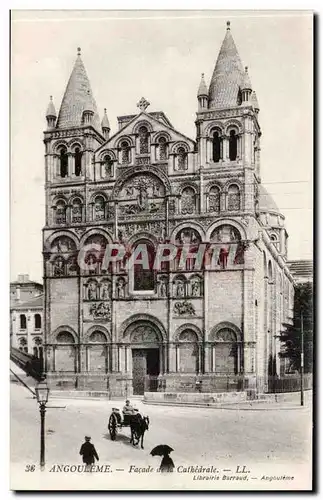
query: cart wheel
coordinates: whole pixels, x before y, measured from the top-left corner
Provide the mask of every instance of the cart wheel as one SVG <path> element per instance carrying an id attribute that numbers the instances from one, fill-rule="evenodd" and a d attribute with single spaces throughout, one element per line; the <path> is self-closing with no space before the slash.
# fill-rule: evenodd
<path id="1" fill-rule="evenodd" d="M 111 414 L 109 420 L 108 428 L 109 430 L 111 440 L 115 440 L 116 439 L 117 429 L 117 423 L 116 418 L 114 414 Z"/>

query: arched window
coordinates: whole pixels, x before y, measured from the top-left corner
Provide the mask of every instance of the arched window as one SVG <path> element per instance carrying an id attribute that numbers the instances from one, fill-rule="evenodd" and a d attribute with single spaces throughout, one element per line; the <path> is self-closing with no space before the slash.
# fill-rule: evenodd
<path id="1" fill-rule="evenodd" d="M 35 314 L 34 319 L 34 323 L 35 329 L 41 329 L 41 315 L 39 314 Z"/>
<path id="2" fill-rule="evenodd" d="M 77 223 L 82 222 L 82 203 L 80 199 L 79 198 L 75 198 L 72 203 L 72 223 Z"/>
<path id="3" fill-rule="evenodd" d="M 196 195 L 194 189 L 190 187 L 187 187 L 182 190 L 181 197 L 181 213 L 184 214 L 191 214 L 195 212 L 196 210 Z"/>
<path id="4" fill-rule="evenodd" d="M 187 170 L 187 152 L 184 147 L 179 147 L 177 150 L 177 156 L 178 166 L 178 170 Z"/>
<path id="5" fill-rule="evenodd" d="M 220 210 L 220 189 L 216 186 L 212 186 L 210 189 L 209 193 L 208 202 L 208 210 L 211 212 L 219 212 Z"/>
<path id="6" fill-rule="evenodd" d="M 197 373 L 198 371 L 199 358 L 198 351 L 198 341 L 196 333 L 190 329 L 186 329 L 179 335 L 178 340 L 178 358 L 177 360 L 178 372 L 193 373 Z"/>
<path id="7" fill-rule="evenodd" d="M 74 155 L 75 173 L 76 176 L 80 176 L 82 172 L 82 153 L 80 149 L 79 147 L 75 148 Z"/>
<path id="8" fill-rule="evenodd" d="M 147 128 L 145 126 L 141 126 L 139 129 L 139 152 L 140 154 L 144 154 L 148 153 L 148 136 L 149 136 Z"/>
<path id="9" fill-rule="evenodd" d="M 60 176 L 63 178 L 67 176 L 68 174 L 68 160 L 67 149 L 64 147 L 63 146 L 60 150 L 60 159 L 59 157 L 60 165 Z"/>
<path id="10" fill-rule="evenodd" d="M 99 220 L 104 220 L 105 216 L 105 201 L 103 197 L 102 196 L 98 196 L 95 198 L 94 207 L 94 220 L 98 221 Z"/>
<path id="11" fill-rule="evenodd" d="M 228 194 L 227 209 L 230 210 L 236 211 L 240 210 L 240 191 L 238 186 L 236 185 L 230 185 L 228 189 Z"/>
<path id="12" fill-rule="evenodd" d="M 122 164 L 126 164 L 130 163 L 130 148 L 128 142 L 124 141 L 121 144 L 121 162 Z"/>
<path id="13" fill-rule="evenodd" d="M 212 156 L 213 162 L 219 162 L 222 157 L 222 139 L 218 131 L 215 131 L 213 134 L 213 139 L 212 143 L 213 147 L 213 154 Z"/>
<path id="14" fill-rule="evenodd" d="M 63 200 L 59 200 L 61 201 L 58 201 L 56 207 L 55 220 L 56 224 L 66 224 L 66 204 Z"/>
<path id="15" fill-rule="evenodd" d="M 235 161 L 237 158 L 237 146 L 238 138 L 235 131 L 233 130 L 230 131 L 229 142 L 229 157 L 230 161 Z"/>
<path id="16" fill-rule="evenodd" d="M 27 323 L 25 314 L 21 314 L 20 317 L 20 329 L 26 329 L 27 327 Z"/>
<path id="17" fill-rule="evenodd" d="M 142 257 L 144 261 L 144 255 L 147 250 L 148 260 L 148 266 L 140 263 L 136 264 L 136 262 L 133 267 L 133 282 L 135 291 L 151 291 L 155 289 L 155 274 L 156 274 L 154 269 L 155 251 L 154 247 L 152 243 L 148 241 L 141 241 L 135 244 L 134 249 L 141 245 L 144 250 L 137 255 L 139 261 Z"/>
<path id="18" fill-rule="evenodd" d="M 103 167 L 102 176 L 105 177 L 112 177 L 113 175 L 113 161 L 110 155 L 106 155 L 103 160 Z"/>
<path id="19" fill-rule="evenodd" d="M 167 158 L 167 141 L 165 137 L 160 137 L 158 141 L 158 156 L 159 160 L 166 160 Z"/>

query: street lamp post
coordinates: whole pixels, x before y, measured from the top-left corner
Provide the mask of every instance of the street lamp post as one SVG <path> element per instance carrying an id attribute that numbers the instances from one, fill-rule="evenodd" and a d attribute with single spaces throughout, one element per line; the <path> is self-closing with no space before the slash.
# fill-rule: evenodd
<path id="1" fill-rule="evenodd" d="M 46 405 L 48 401 L 49 389 L 46 382 L 45 378 L 42 378 L 38 385 L 35 389 L 37 400 L 39 406 L 41 421 L 40 446 L 40 466 L 41 470 L 44 470 L 45 464 L 45 421 Z"/>

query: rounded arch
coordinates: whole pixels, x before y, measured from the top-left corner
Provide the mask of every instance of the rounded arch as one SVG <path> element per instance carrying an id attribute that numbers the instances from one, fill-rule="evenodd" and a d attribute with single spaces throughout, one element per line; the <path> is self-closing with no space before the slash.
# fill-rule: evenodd
<path id="1" fill-rule="evenodd" d="M 194 222 L 183 222 L 174 228 L 171 234 L 170 239 L 171 243 L 175 243 L 178 235 L 181 231 L 186 230 L 195 230 L 198 234 L 200 238 L 200 242 L 205 240 L 205 235 L 203 227 L 198 223 Z"/>
<path id="2" fill-rule="evenodd" d="M 82 141 L 79 139 L 73 139 L 68 143 L 68 147 L 71 152 L 75 152 L 75 149 L 78 148 L 82 151 L 83 151 L 85 146 L 83 141 Z"/>
<path id="3" fill-rule="evenodd" d="M 70 205 L 76 204 L 75 203 L 75 202 L 79 202 L 82 205 L 84 205 L 84 199 L 83 195 L 76 193 L 69 198 L 68 203 Z"/>
<path id="4" fill-rule="evenodd" d="M 188 189 L 192 189 L 194 192 L 195 197 L 198 193 L 198 189 L 197 186 L 192 183 L 188 183 L 190 182 L 183 184 L 180 188 L 179 194 L 182 195 L 183 195 L 183 192 Z"/>
<path id="5" fill-rule="evenodd" d="M 148 232 L 143 232 L 132 235 L 128 240 L 128 244 L 130 245 L 134 245 L 137 243 L 143 242 L 144 241 L 150 244 L 154 247 L 155 251 L 157 249 L 158 241 L 157 237 L 152 234 Z"/>
<path id="6" fill-rule="evenodd" d="M 133 126 L 132 131 L 133 134 L 139 134 L 139 129 L 142 127 L 146 127 L 148 132 L 150 133 L 153 132 L 153 128 L 150 122 L 146 120 L 140 120 Z"/>
<path id="7" fill-rule="evenodd" d="M 240 181 L 241 180 L 235 179 L 231 179 L 225 183 L 223 187 L 223 191 L 226 192 L 228 192 L 228 190 L 231 186 L 235 186 L 239 188 L 240 194 L 242 191 L 243 187 Z"/>
<path id="8" fill-rule="evenodd" d="M 101 236 L 105 238 L 107 243 L 112 243 L 113 239 L 112 235 L 106 230 L 101 228 L 92 228 L 88 230 L 82 235 L 80 242 L 80 247 L 82 247 L 90 237 L 95 236 Z"/>
<path id="9" fill-rule="evenodd" d="M 159 319 L 149 314 L 144 313 L 142 314 L 136 314 L 130 317 L 123 322 L 120 328 L 120 339 L 123 339 L 123 342 L 129 342 L 129 334 L 131 334 L 131 328 L 129 331 L 128 328 L 133 324 L 138 324 L 146 322 L 150 323 L 153 325 L 160 335 L 160 341 L 165 343 L 167 339 L 167 335 L 165 327 Z"/>
<path id="10" fill-rule="evenodd" d="M 88 343 L 92 343 L 97 344 L 97 343 L 101 344 L 105 344 L 110 343 L 110 339 L 111 338 L 107 337 L 106 333 L 101 330 L 101 328 L 97 327 L 89 334 L 88 335 L 88 340 L 87 338 Z"/>
<path id="11" fill-rule="evenodd" d="M 237 120 L 232 119 L 225 124 L 225 133 L 226 135 L 230 135 L 231 130 L 234 130 L 237 134 L 241 134 L 243 130 L 242 131 L 242 127 L 241 123 Z"/>
<path id="12" fill-rule="evenodd" d="M 101 151 L 98 156 L 99 160 L 100 161 L 104 161 L 105 157 L 109 156 L 112 159 L 110 160 L 116 161 L 117 159 L 115 153 L 115 152 L 110 149 L 105 149 Z"/>
<path id="13" fill-rule="evenodd" d="M 131 173 L 130 174 L 127 168 L 127 172 L 121 174 L 119 178 L 115 183 L 111 196 L 113 200 L 120 195 L 119 194 L 123 188 L 125 183 L 130 181 L 138 175 L 144 175 L 155 176 L 163 185 L 165 190 L 165 194 L 168 195 L 172 193 L 170 181 L 168 177 L 162 170 L 152 166 L 148 169 L 136 168 L 131 169 Z"/>
<path id="14" fill-rule="evenodd" d="M 214 342 L 241 342 L 242 340 L 242 333 L 239 327 L 237 327 L 234 323 L 228 322 L 221 322 L 212 328 L 209 335 L 209 341 Z M 223 340 L 224 336 L 221 337 L 220 332 L 221 334 L 221 330 L 231 331 L 234 335 L 230 340 Z M 229 339 L 229 335 L 228 338 Z"/>
<path id="15" fill-rule="evenodd" d="M 128 147 L 132 147 L 134 146 L 134 142 L 132 137 L 128 135 L 124 135 L 124 136 L 118 138 L 116 142 L 115 143 L 115 148 L 119 148 L 118 149 L 122 147 L 122 143 L 127 143 Z"/>
<path id="16" fill-rule="evenodd" d="M 71 334 L 73 338 L 75 343 L 77 342 L 78 336 L 75 330 L 71 327 L 67 325 L 62 325 L 58 327 L 52 332 L 52 338 L 55 339 L 56 339 L 58 334 L 63 332 L 67 332 Z"/>
<path id="17" fill-rule="evenodd" d="M 177 154 L 179 149 L 182 148 L 184 149 L 187 154 L 190 150 L 190 149 L 189 145 L 186 142 L 182 141 L 178 141 L 174 143 L 171 148 L 171 153 Z"/>
<path id="18" fill-rule="evenodd" d="M 69 147 L 68 142 L 64 140 L 59 140 L 52 145 L 52 149 L 54 154 L 59 155 L 62 147 L 66 148 L 66 151 L 68 151 Z"/>
<path id="19" fill-rule="evenodd" d="M 161 138 L 165 138 L 167 142 L 169 142 L 171 141 L 171 137 L 169 133 L 165 131 L 158 131 L 158 132 L 154 134 L 153 138 L 153 142 L 156 143 L 158 143 Z"/>
<path id="20" fill-rule="evenodd" d="M 210 191 L 213 189 L 211 188 L 216 188 L 221 192 L 223 190 L 223 186 L 220 182 L 216 181 L 212 181 L 208 183 L 207 183 L 205 187 L 205 194 L 210 194 Z"/>
<path id="21" fill-rule="evenodd" d="M 214 131 L 219 131 L 221 134 L 222 135 L 224 134 L 225 128 L 222 122 L 218 121 L 212 121 L 205 129 L 205 135 L 210 136 L 212 136 Z"/>
<path id="22" fill-rule="evenodd" d="M 67 206 L 68 202 L 68 197 L 60 194 L 61 195 L 56 195 L 52 200 L 52 207 L 56 207 L 60 202 L 66 204 Z"/>
<path id="23" fill-rule="evenodd" d="M 91 195 L 90 202 L 91 203 L 95 203 L 96 198 L 101 197 L 102 197 L 105 203 L 108 201 L 108 197 L 106 193 L 100 190 L 95 192 Z"/>
<path id="24" fill-rule="evenodd" d="M 212 233 L 218 228 L 221 226 L 225 225 L 229 225 L 238 230 L 241 236 L 242 241 L 247 239 L 247 235 L 244 227 L 238 222 L 234 220 L 228 218 L 226 219 L 222 219 L 210 224 L 206 232 L 206 241 L 210 241 Z"/>
<path id="25" fill-rule="evenodd" d="M 186 341 L 182 339 L 180 339 L 181 334 L 182 334 L 186 331 L 190 331 L 194 332 L 196 338 L 195 342 L 202 342 L 203 338 L 203 336 L 201 330 L 195 325 L 191 323 L 185 323 L 177 328 L 174 334 L 174 340 L 175 342 Z"/>
<path id="26" fill-rule="evenodd" d="M 55 343 L 58 344 L 74 344 L 76 343 L 75 336 L 73 333 L 65 328 L 56 334 L 55 339 Z"/>
<path id="27" fill-rule="evenodd" d="M 188 279 L 185 275 L 186 274 L 175 274 L 172 280 L 172 283 L 175 283 L 179 281 L 184 281 L 182 282 L 187 283 Z"/>
<path id="28" fill-rule="evenodd" d="M 79 240 L 77 236 L 71 231 L 67 230 L 63 230 L 61 231 L 57 231 L 53 233 L 48 237 L 44 243 L 45 251 L 50 252 L 52 247 L 52 245 L 57 238 L 66 237 L 72 240 L 75 245 L 75 248 L 78 248 L 79 244 Z"/>

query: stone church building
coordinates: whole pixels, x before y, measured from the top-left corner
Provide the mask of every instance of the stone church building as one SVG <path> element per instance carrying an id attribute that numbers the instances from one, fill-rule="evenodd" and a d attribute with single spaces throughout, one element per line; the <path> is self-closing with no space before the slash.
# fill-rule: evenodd
<path id="1" fill-rule="evenodd" d="M 246 68 L 242 64 L 228 23 L 209 86 L 202 77 L 197 93 L 196 140 L 191 139 L 174 128 L 169 118 L 161 111 L 150 111 L 148 100 L 139 99 L 137 114 L 118 117 L 118 131 L 111 134 L 106 109 L 101 120 L 79 49 L 76 60 L 57 116 L 52 98 L 46 111 L 47 129 L 44 133 L 46 182 L 46 222 L 43 230 L 45 361 L 48 383 L 53 388 L 74 388 L 107 391 L 111 397 L 142 394 L 146 391 L 186 392 L 198 390 L 207 393 L 245 390 L 264 392 L 270 390 L 269 380 L 274 375 L 280 375 L 279 344 L 277 337 L 283 323 L 291 320 L 293 305 L 293 280 L 287 265 L 287 235 L 282 214 L 261 183 L 261 133 L 258 101 Z M 217 249 L 215 264 L 210 270 L 205 263 L 196 267 L 194 255 L 203 243 Z M 159 244 L 175 244 L 178 250 L 175 258 L 155 269 L 153 264 Z M 132 251 L 143 244 L 148 248 L 149 268 L 145 270 L 139 263 L 128 269 L 126 263 Z M 107 245 L 121 243 L 127 250 L 125 257 L 107 267 L 103 266 Z M 184 265 L 180 265 L 180 256 L 184 246 L 191 252 Z"/>

